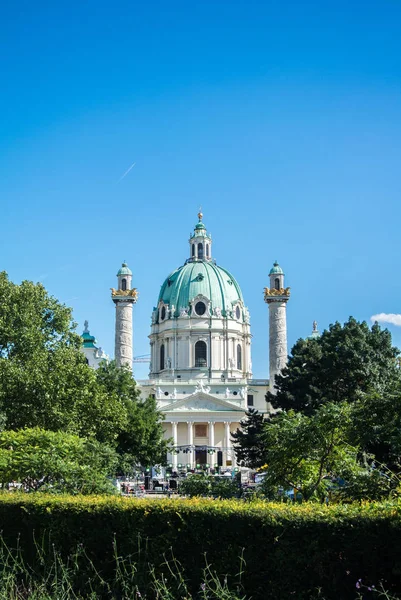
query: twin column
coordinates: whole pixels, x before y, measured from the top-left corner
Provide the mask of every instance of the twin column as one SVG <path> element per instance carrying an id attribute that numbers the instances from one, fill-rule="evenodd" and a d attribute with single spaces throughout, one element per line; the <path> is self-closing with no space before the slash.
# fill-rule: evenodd
<path id="1" fill-rule="evenodd" d="M 196 458 L 194 454 L 194 421 L 187 421 L 187 442 L 183 445 L 191 447 L 187 457 L 187 463 L 194 467 Z M 234 454 L 231 447 L 231 438 L 230 422 L 224 422 L 225 433 L 224 438 L 224 452 L 226 461 L 231 459 L 234 465 Z M 215 421 L 208 421 L 209 430 L 208 441 L 208 446 L 215 449 Z M 178 445 L 178 422 L 171 422 L 173 443 L 175 449 Z M 177 471 L 178 465 L 178 455 L 173 451 L 172 460 L 173 469 Z"/>

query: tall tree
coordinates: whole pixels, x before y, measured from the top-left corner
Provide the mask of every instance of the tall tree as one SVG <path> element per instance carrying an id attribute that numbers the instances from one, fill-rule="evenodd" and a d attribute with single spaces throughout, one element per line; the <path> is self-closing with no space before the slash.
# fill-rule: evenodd
<path id="1" fill-rule="evenodd" d="M 130 371 L 126 369 L 118 369 L 113 361 L 110 365 L 104 364 L 96 371 L 88 367 L 81 349 L 82 339 L 76 333 L 71 310 L 49 295 L 42 285 L 26 281 L 18 285 L 11 283 L 5 273 L 0 273 L 0 413 L 0 425 L 9 430 L 14 429 L 37 427 L 53 431 L 62 431 L 94 439 L 116 447 L 125 465 L 157 464 L 165 461 L 168 442 L 163 439 L 162 416 L 153 397 L 141 402 L 139 391 Z"/>
<path id="2" fill-rule="evenodd" d="M 370 329 L 365 322 L 359 322 L 351 317 L 343 326 L 337 322 L 324 331 L 319 338 L 300 340 L 294 345 L 286 367 L 276 378 L 275 385 L 277 394 L 267 393 L 266 400 L 275 408 L 292 409 L 310 414 L 324 403 L 345 401 L 352 402 L 362 397 L 363 393 L 372 392 L 384 393 L 393 388 L 400 381 L 400 372 L 397 361 L 399 350 L 392 346 L 391 336 L 388 330 L 382 330 L 376 322 Z"/>
<path id="3" fill-rule="evenodd" d="M 5 273 L 0 274 L 0 406 L 7 430 L 28 427 L 41 427 L 52 431 L 63 430 L 83 436 L 92 436 L 101 441 L 112 442 L 126 420 L 116 396 L 108 396 L 98 384 L 94 371 L 87 366 L 81 349 L 82 339 L 76 334 L 71 310 L 48 294 L 42 285 L 26 281 L 18 285 L 11 283 Z"/>
<path id="4" fill-rule="evenodd" d="M 120 464 L 124 471 L 135 465 L 165 464 L 169 440 L 164 439 L 162 423 L 164 416 L 157 408 L 156 400 L 151 397 L 141 401 L 139 390 L 130 370 L 126 367 L 118 368 L 114 360 L 108 364 L 102 363 L 96 373 L 97 380 L 99 384 L 109 397 L 115 397 L 122 407 L 126 416 L 124 426 L 120 428 L 116 440 L 117 450 L 122 459 Z"/>
<path id="5" fill-rule="evenodd" d="M 352 405 L 353 440 L 366 452 L 373 455 L 378 463 L 384 464 L 391 470 L 399 473 L 401 465 L 401 385 L 397 385 L 393 390 L 385 393 L 377 393 L 367 394 Z"/>
<path id="6" fill-rule="evenodd" d="M 319 407 L 311 417 L 298 412 L 281 412 L 273 419 L 264 425 L 264 456 L 267 467 L 262 486 L 267 495 L 275 496 L 279 487 L 285 491 L 296 488 L 306 500 L 314 497 L 323 501 L 335 481 L 342 480 L 344 489 L 343 496 L 347 496 L 349 483 L 352 483 L 352 497 L 358 497 L 361 486 L 368 490 L 367 480 L 371 482 L 371 493 L 380 496 L 384 490 L 381 479 L 376 477 L 376 472 L 360 462 L 359 448 L 350 444 L 351 416 L 351 405 L 347 403 L 329 403 Z"/>
<path id="7" fill-rule="evenodd" d="M 265 465 L 265 456 L 264 439 L 263 437 L 265 417 L 254 408 L 249 408 L 244 419 L 240 421 L 241 428 L 232 434 L 233 445 L 238 463 L 249 468 L 257 468 Z"/>

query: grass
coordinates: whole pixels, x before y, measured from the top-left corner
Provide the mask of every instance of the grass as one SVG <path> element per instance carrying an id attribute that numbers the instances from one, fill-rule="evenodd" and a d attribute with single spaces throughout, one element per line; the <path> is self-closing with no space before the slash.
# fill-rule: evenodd
<path id="1" fill-rule="evenodd" d="M 25 564 L 23 557 L 23 550 L 18 543 L 15 548 L 9 548 L 0 537 L 0 600 L 93 600 L 101 598 L 109 600 L 247 600 L 241 592 L 241 577 L 243 573 L 239 572 L 239 579 L 235 589 L 230 590 L 225 576 L 219 577 L 205 561 L 203 582 L 197 594 L 192 596 L 188 588 L 188 581 L 179 563 L 172 553 L 161 566 L 165 567 L 164 572 L 156 572 L 154 566 L 148 565 L 147 580 L 145 585 L 136 563 L 129 557 L 120 557 L 114 544 L 115 578 L 113 582 L 107 582 L 96 569 L 82 545 L 78 545 L 74 553 L 64 562 L 53 544 L 50 557 L 44 550 L 45 544 L 36 544 L 37 569 L 32 569 Z M 76 592 L 77 587 L 82 588 L 81 580 L 84 575 L 87 592 L 83 595 Z M 146 587 L 147 593 L 141 591 Z M 240 559 L 240 567 L 244 562 Z"/>
<path id="2" fill-rule="evenodd" d="M 190 593 L 188 583 L 189 574 L 184 573 L 180 564 L 171 552 L 162 565 L 165 570 L 159 572 L 149 563 L 148 568 L 146 586 L 141 579 L 143 570 L 137 568 L 137 564 L 129 557 L 120 557 L 116 544 L 114 545 L 115 571 L 115 578 L 112 583 L 105 581 L 85 552 L 85 548 L 80 544 L 66 562 L 64 562 L 53 543 L 50 554 L 44 550 L 45 544 L 35 543 L 37 556 L 37 569 L 27 567 L 23 558 L 23 551 L 18 542 L 15 548 L 9 548 L 0 536 L 0 600 L 173 600 L 258 600 L 243 595 L 241 582 L 246 572 L 246 566 L 242 556 L 239 557 L 237 582 L 229 587 L 226 577 L 218 575 L 206 561 L 203 571 L 203 581 L 196 595 Z M 355 600 L 363 600 L 367 598 L 387 600 L 401 600 L 387 593 L 382 585 L 372 588 L 365 586 L 360 579 L 356 584 L 356 593 Z M 76 592 L 77 587 L 82 588 L 82 576 L 87 590 L 83 595 Z M 317 589 L 316 593 L 311 596 L 311 600 L 325 600 Z M 266 599 L 270 597 L 267 590 Z"/>

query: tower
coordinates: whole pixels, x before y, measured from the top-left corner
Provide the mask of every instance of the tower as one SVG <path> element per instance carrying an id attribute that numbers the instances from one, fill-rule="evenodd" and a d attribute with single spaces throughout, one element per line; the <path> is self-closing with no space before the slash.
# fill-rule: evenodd
<path id="1" fill-rule="evenodd" d="M 132 370 L 133 350 L 133 336 L 132 305 L 136 303 L 138 293 L 136 288 L 131 288 L 132 278 L 132 272 L 124 261 L 117 274 L 117 289 L 111 288 L 111 295 L 116 307 L 115 342 L 115 358 L 117 367 L 121 367 L 126 364 Z"/>
<path id="2" fill-rule="evenodd" d="M 264 288 L 264 299 L 269 307 L 269 387 L 271 392 L 275 394 L 275 375 L 279 373 L 285 366 L 287 362 L 287 335 L 286 312 L 286 305 L 290 295 L 290 288 L 284 288 L 284 273 L 276 260 L 269 274 L 270 280 L 270 288 Z"/>
<path id="3" fill-rule="evenodd" d="M 84 323 L 84 330 L 81 336 L 82 338 L 82 349 L 86 359 L 87 364 L 94 369 L 98 369 L 102 361 L 109 362 L 109 357 L 104 351 L 101 347 L 96 346 L 97 342 L 94 336 L 90 334 L 88 321 L 86 320 Z"/>

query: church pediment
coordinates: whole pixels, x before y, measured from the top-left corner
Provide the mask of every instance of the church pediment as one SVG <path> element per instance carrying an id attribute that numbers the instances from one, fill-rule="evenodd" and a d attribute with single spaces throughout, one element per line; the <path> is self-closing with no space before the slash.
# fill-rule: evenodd
<path id="1" fill-rule="evenodd" d="M 212 395 L 201 392 L 196 392 L 187 397 L 176 401 L 168 405 L 163 407 L 162 411 L 165 412 L 181 411 L 179 412 L 193 411 L 210 412 L 235 411 L 239 411 L 243 412 L 243 409 L 237 404 L 225 400 L 219 399 Z"/>

